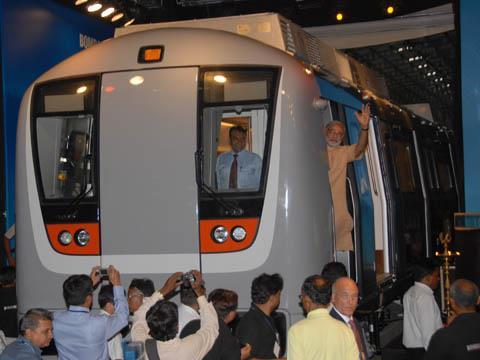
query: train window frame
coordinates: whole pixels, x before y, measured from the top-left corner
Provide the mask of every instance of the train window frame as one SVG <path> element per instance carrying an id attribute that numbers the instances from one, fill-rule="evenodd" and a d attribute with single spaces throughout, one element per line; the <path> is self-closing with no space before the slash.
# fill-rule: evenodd
<path id="1" fill-rule="evenodd" d="M 416 185 L 414 168 L 413 163 L 414 160 L 412 156 L 412 144 L 401 139 L 390 139 L 388 143 L 390 153 L 392 158 L 394 173 L 395 182 L 395 186 L 397 190 L 403 193 L 412 193 L 416 192 L 417 185 Z M 407 157 L 408 162 L 405 164 L 400 163 L 398 158 L 396 155 L 399 149 L 401 149 Z M 409 174 L 408 179 L 405 177 L 406 173 Z M 407 168 L 408 172 L 402 171 Z M 407 182 L 403 181 L 405 180 L 410 180 Z"/>
<path id="2" fill-rule="evenodd" d="M 239 207 L 247 210 L 243 212 L 243 216 L 255 216 L 259 214 L 263 206 L 263 202 L 268 178 L 268 171 L 270 159 L 276 108 L 281 72 L 281 67 L 277 66 L 247 65 L 245 66 L 205 66 L 199 68 L 198 81 L 198 100 L 197 104 L 198 108 L 197 133 L 197 151 L 203 151 L 204 127 L 204 110 L 208 108 L 214 108 L 229 107 L 233 109 L 237 106 L 254 107 L 259 108 L 264 105 L 266 111 L 267 121 L 265 138 L 263 150 L 261 174 L 258 189 L 246 189 L 243 191 L 216 191 L 217 189 L 212 189 L 216 195 L 222 199 L 232 200 L 238 203 Z M 250 100 L 243 100 L 216 102 L 211 102 L 205 101 L 204 95 L 205 89 L 205 74 L 208 72 L 222 72 L 226 73 L 235 71 L 240 72 L 269 72 L 271 75 L 270 79 L 271 83 L 267 90 L 267 97 L 263 99 L 257 98 Z M 212 201 L 212 197 L 203 185 L 205 180 L 203 177 L 196 182 L 202 181 L 202 184 L 197 184 L 198 190 L 200 214 L 200 218 L 208 218 L 223 215 L 218 213 Z"/>
<path id="3" fill-rule="evenodd" d="M 454 182 L 452 174 L 452 170 L 449 161 L 442 161 L 445 156 L 438 152 L 434 153 L 435 164 L 434 162 L 436 172 L 438 177 L 438 189 L 443 192 L 447 192 L 451 191 L 454 187 Z M 440 171 L 443 169 L 446 170 L 446 176 L 441 176 L 445 172 Z"/>
<path id="4" fill-rule="evenodd" d="M 47 205 L 54 208 L 60 207 L 52 213 L 62 212 L 61 208 L 65 209 L 65 204 L 69 204 L 76 200 L 76 197 L 50 198 L 46 197 L 40 163 L 39 149 L 37 128 L 38 124 L 38 119 L 52 117 L 61 117 L 92 116 L 92 127 L 90 144 L 92 157 L 90 165 L 93 169 L 90 169 L 92 181 L 91 185 L 93 194 L 89 196 L 78 198 L 78 204 L 97 204 L 99 197 L 98 151 L 99 147 L 98 139 L 99 123 L 99 111 L 100 93 L 99 89 L 100 83 L 100 76 L 87 76 L 56 79 L 36 84 L 33 90 L 31 109 L 30 123 L 32 150 L 37 188 L 40 200 L 42 206 Z M 46 111 L 45 105 L 42 101 L 45 95 L 43 90 L 58 86 L 61 90 L 62 86 L 74 83 L 89 83 L 93 85 L 93 89 L 89 98 L 85 106 L 84 110 L 67 111 L 63 110 L 55 111 Z M 93 210 L 89 208 L 87 217 L 92 218 Z M 81 209 L 80 213 L 85 213 Z"/>
<path id="5" fill-rule="evenodd" d="M 433 190 L 438 191 L 440 188 L 439 182 L 435 160 L 434 151 L 430 148 L 428 148 L 424 149 L 427 177 L 429 182 L 429 186 L 430 190 Z"/>

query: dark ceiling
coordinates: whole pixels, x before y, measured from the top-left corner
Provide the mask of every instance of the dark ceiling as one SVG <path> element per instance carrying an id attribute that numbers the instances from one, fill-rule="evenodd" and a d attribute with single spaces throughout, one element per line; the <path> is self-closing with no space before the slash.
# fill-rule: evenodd
<path id="1" fill-rule="evenodd" d="M 400 104 L 429 103 L 435 120 L 441 123 L 453 126 L 455 91 L 457 83 L 457 61 L 456 48 L 457 40 L 455 30 L 431 36 L 398 42 L 369 47 L 352 49 L 344 51 L 360 62 L 375 70 L 385 78 L 391 99 Z"/>
<path id="2" fill-rule="evenodd" d="M 135 23 L 144 23 L 217 17 L 264 12 L 274 12 L 279 13 L 296 23 L 304 27 L 336 24 L 335 14 L 340 10 L 344 13 L 344 22 L 355 22 L 377 20 L 406 14 L 445 4 L 452 1 L 438 0 L 89 0 L 87 4 L 97 1 L 104 4 L 109 3 L 126 12 L 129 17 L 135 17 Z M 73 7 L 76 0 L 56 0 L 66 5 Z M 389 4 L 394 6 L 395 12 L 391 15 L 386 15 L 386 8 Z M 81 11 L 85 11 L 85 3 L 77 7 Z"/>
<path id="3" fill-rule="evenodd" d="M 117 26 L 122 26 L 125 21 L 134 17 L 136 23 L 144 23 L 218 17 L 263 12 L 274 12 L 279 13 L 303 27 L 308 27 L 337 24 L 335 16 L 340 9 L 344 15 L 343 23 L 379 20 L 395 16 L 399 16 L 445 4 L 452 1 L 425 0 L 269 0 L 107 0 L 97 0 L 105 4 L 109 2 L 128 15 Z M 452 126 L 457 73 L 456 38 L 455 30 L 444 33 L 422 38 L 375 46 L 345 50 L 351 56 L 384 76 L 389 90 L 391 99 L 398 104 L 430 103 L 435 120 Z M 66 5 L 87 13 L 84 6 L 74 6 L 75 0 L 56 0 Z M 396 8 L 393 15 L 387 15 L 385 9 L 390 3 Z M 90 0 L 87 5 L 95 1 Z"/>

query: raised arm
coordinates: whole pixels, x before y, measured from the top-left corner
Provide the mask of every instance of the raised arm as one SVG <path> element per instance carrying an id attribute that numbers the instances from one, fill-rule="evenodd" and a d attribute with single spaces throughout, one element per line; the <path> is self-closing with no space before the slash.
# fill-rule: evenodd
<path id="1" fill-rule="evenodd" d="M 106 339 L 110 339 L 112 337 L 122 329 L 128 325 L 128 317 L 129 313 L 127 301 L 125 295 L 124 289 L 121 283 L 119 271 L 110 265 L 108 269 L 108 273 L 109 279 L 113 286 L 114 297 L 115 307 L 115 311 L 112 316 L 104 317 L 107 321 Z"/>
<path id="2" fill-rule="evenodd" d="M 192 285 L 192 289 L 195 291 L 200 309 L 199 308 L 200 315 L 201 327 L 197 332 L 182 339 L 182 343 L 188 343 L 188 346 L 184 346 L 190 350 L 189 358 L 199 359 L 204 357 L 211 349 L 218 335 L 219 327 L 218 320 L 218 316 L 214 307 L 211 303 L 207 302 L 205 295 L 205 290 L 202 284 L 203 283 L 201 275 L 198 271 L 192 269 L 192 272 L 195 277 L 195 281 Z"/>
<path id="3" fill-rule="evenodd" d="M 144 299 L 143 303 L 138 310 L 134 313 L 132 323 L 131 332 L 131 336 L 133 341 L 145 341 L 149 336 L 149 332 L 150 330 L 146 321 L 146 314 L 151 307 L 158 301 L 161 300 L 176 288 L 180 283 L 178 280 L 182 274 L 181 272 L 177 272 L 170 276 L 165 283 L 164 286 L 149 297 Z"/>
<path id="4" fill-rule="evenodd" d="M 355 158 L 360 157 L 366 149 L 368 142 L 368 133 L 370 117 L 371 113 L 369 104 L 365 104 L 367 105 L 362 105 L 362 110 L 355 113 L 357 119 L 359 123 L 361 128 L 359 138 L 355 150 Z"/>

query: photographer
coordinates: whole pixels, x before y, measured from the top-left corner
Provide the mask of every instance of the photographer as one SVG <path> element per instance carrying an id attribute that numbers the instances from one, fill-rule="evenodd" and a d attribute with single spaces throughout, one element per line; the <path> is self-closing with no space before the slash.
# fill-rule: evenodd
<path id="1" fill-rule="evenodd" d="M 133 314 L 131 330 L 130 334 L 133 341 L 145 341 L 149 336 L 149 329 L 146 320 L 146 313 L 152 306 L 160 300 L 162 300 L 178 287 L 181 283 L 182 272 L 176 272 L 169 277 L 162 288 L 154 292 L 151 296 L 145 297 L 138 289 L 130 287 L 128 296 L 131 303 L 134 296 L 135 297 L 141 298 L 142 302 L 140 306 L 132 309 Z"/>
<path id="2" fill-rule="evenodd" d="M 119 271 L 110 265 L 107 271 L 109 281 L 113 284 L 115 311 L 112 316 L 96 315 L 90 313 L 93 299 L 93 289 L 101 280 L 100 267 L 94 267 L 91 272 L 90 277 L 86 275 L 71 275 L 63 284 L 63 294 L 68 310 L 59 311 L 54 314 L 53 333 L 60 360 L 65 359 L 77 359 L 81 360 L 90 359 L 107 360 L 108 354 L 107 341 L 128 324 L 128 307 L 123 288 L 121 284 Z"/>
<path id="3" fill-rule="evenodd" d="M 194 278 L 191 283 L 191 287 L 196 294 L 199 306 L 201 326 L 197 333 L 188 336 L 182 339 L 176 337 L 178 330 L 178 312 L 177 305 L 172 302 L 163 300 L 157 302 L 153 307 L 149 309 L 146 315 L 147 322 L 150 329 L 149 334 L 157 341 L 149 340 L 146 341 L 146 349 L 150 360 L 154 360 L 158 357 L 163 360 L 201 360 L 210 351 L 218 335 L 218 331 L 219 327 L 217 314 L 213 305 L 207 302 L 201 274 L 194 270 L 189 274 L 193 274 Z"/>

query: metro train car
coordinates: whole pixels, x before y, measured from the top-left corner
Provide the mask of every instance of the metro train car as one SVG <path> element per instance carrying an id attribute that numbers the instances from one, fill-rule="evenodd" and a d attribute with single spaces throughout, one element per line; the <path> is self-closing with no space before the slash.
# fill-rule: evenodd
<path id="1" fill-rule="evenodd" d="M 172 272 L 201 268 L 209 290 L 218 287 L 235 289 L 239 294 L 239 310 L 249 309 L 251 280 L 262 272 L 282 274 L 285 286 L 278 312 L 284 316 L 282 330 L 302 316 L 297 297 L 304 277 L 320 272 L 324 264 L 335 259 L 343 260 L 358 283 L 367 308 L 375 309 L 384 304 L 386 292 L 392 290 L 416 256 L 430 255 L 432 238 L 425 238 L 431 220 L 425 216 L 426 195 L 419 178 L 423 171 L 419 160 L 410 113 L 376 96 L 367 96 L 356 83 L 336 74 L 330 62 L 321 67 L 307 56 L 312 47 L 302 48 L 300 29 L 274 13 L 173 24 L 155 24 L 157 29 L 138 28 L 80 52 L 46 72 L 29 87 L 22 101 L 17 136 L 16 198 L 18 251 L 18 297 L 20 314 L 32 307 L 64 308 L 60 285 L 69 274 L 87 273 L 92 266 L 114 264 L 120 271 L 125 286 L 135 277 L 151 277 L 158 287 Z M 334 223 L 323 126 L 335 118 L 346 123 L 348 143 L 355 143 L 360 129 L 354 114 L 366 100 L 372 104 L 373 113 L 368 152 L 348 168 L 349 201 L 355 222 L 354 239 L 355 250 L 352 254 L 335 251 Z M 245 149 L 261 157 L 261 174 L 257 183 L 243 188 L 225 189 L 218 185 L 217 158 L 230 150 L 229 129 L 237 125 L 247 130 Z M 353 60 L 319 42 L 316 53 L 331 55 L 344 67 Z M 429 206 L 437 206 L 431 195 Z"/>

